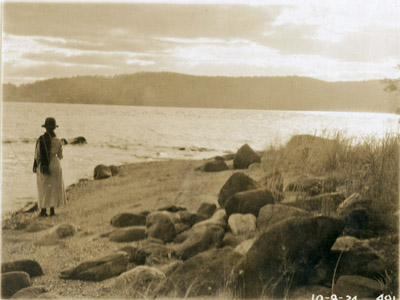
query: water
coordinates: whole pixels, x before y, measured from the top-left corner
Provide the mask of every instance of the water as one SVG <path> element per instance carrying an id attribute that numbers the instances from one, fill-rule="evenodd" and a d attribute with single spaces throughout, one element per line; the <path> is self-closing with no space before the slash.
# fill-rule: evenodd
<path id="1" fill-rule="evenodd" d="M 235 151 L 246 142 L 255 150 L 262 150 L 271 145 L 284 144 L 294 134 L 322 134 L 342 131 L 346 136 L 360 138 L 366 136 L 382 137 L 385 133 L 398 131 L 398 116 L 392 114 L 370 113 L 315 112 L 212 109 L 178 108 L 90 105 L 27 103 L 3 103 L 2 162 L 2 205 L 3 213 L 18 209 L 28 201 L 36 201 L 36 175 L 32 172 L 33 156 L 36 139 L 44 132 L 42 125 L 46 117 L 55 117 L 59 126 L 56 131 L 57 137 L 69 139 L 83 135 L 89 143 L 83 146 L 69 145 L 64 146 L 64 158 L 62 162 L 64 179 L 66 187 L 82 178 L 91 178 L 95 165 L 102 164 L 120 164 L 134 162 L 175 158 L 186 159 L 200 159 Z"/>

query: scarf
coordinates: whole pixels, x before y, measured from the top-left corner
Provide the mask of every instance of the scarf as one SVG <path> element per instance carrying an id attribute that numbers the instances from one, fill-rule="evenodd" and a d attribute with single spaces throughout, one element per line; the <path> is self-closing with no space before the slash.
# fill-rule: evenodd
<path id="1" fill-rule="evenodd" d="M 35 160 L 34 158 L 33 172 L 36 172 L 37 168 L 37 167 L 40 163 L 40 172 L 45 175 L 50 175 L 50 173 L 49 167 L 50 161 L 51 137 L 56 135 L 53 133 L 55 132 L 51 133 L 45 132 L 42 136 L 41 135 L 37 141 L 36 145 L 36 149 L 39 142 L 40 155 L 40 159 L 38 163 L 35 157 Z"/>

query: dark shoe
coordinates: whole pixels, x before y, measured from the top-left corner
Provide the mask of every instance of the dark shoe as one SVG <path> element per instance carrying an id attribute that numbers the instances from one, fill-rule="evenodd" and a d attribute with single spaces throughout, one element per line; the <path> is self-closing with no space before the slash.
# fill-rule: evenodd
<path id="1" fill-rule="evenodd" d="M 41 209 L 41 211 L 38 216 L 39 217 L 47 217 L 48 216 L 46 210 L 47 209 Z"/>
<path id="2" fill-rule="evenodd" d="M 55 211 L 53 207 L 51 207 L 50 210 L 50 216 L 55 216 Z"/>

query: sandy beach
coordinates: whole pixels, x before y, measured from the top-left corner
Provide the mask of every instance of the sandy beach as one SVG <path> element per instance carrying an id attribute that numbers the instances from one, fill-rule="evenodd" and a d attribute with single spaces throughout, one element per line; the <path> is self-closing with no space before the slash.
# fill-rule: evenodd
<path id="1" fill-rule="evenodd" d="M 150 162 L 125 165 L 120 167 L 121 173 L 117 176 L 102 180 L 84 180 L 67 188 L 68 201 L 67 205 L 56 210 L 56 217 L 36 218 L 37 213 L 26 213 L 21 221 L 23 227 L 34 222 L 45 224 L 49 227 L 63 223 L 72 223 L 78 227 L 78 233 L 74 236 L 54 243 L 46 237 L 48 230 L 30 233 L 22 229 L 3 229 L 2 240 L 2 261 L 12 261 L 22 259 L 35 259 L 42 267 L 45 275 L 31 278 L 32 286 L 42 285 L 47 288 L 50 292 L 65 298 L 110 298 L 114 296 L 112 289 L 107 288 L 107 282 L 112 283 L 113 279 L 106 280 L 101 283 L 59 279 L 61 270 L 72 267 L 86 260 L 98 258 L 110 254 L 116 250 L 131 243 L 114 243 L 99 236 L 115 229 L 110 224 L 110 220 L 114 215 L 124 212 L 139 212 L 149 210 L 155 210 L 170 205 L 186 207 L 190 211 L 196 211 L 202 202 L 218 204 L 218 194 L 225 181 L 231 176 L 234 170 L 206 173 L 195 169 L 204 164 L 204 160 L 169 160 L 171 161 Z M 245 171 L 255 179 L 263 173 L 257 168 L 251 168 Z"/>
<path id="2" fill-rule="evenodd" d="M 305 272 L 306 281 L 292 278 L 294 284 L 289 288 L 282 286 L 295 299 L 304 299 L 317 291 L 322 295 L 331 295 L 332 292 L 371 296 L 380 293 L 397 295 L 398 261 L 398 206 L 396 200 L 398 171 L 391 162 L 397 162 L 398 140 L 388 138 L 383 146 L 376 147 L 370 154 L 380 158 L 380 174 L 373 169 L 362 178 L 358 175 L 360 157 L 366 157 L 364 149 L 372 149 L 371 144 L 350 148 L 336 141 L 306 135 L 294 136 L 284 149 L 269 149 L 257 155 L 247 144 L 240 148 L 236 154 L 202 160 L 167 160 L 120 165 L 114 176 L 102 180 L 83 179 L 67 188 L 68 205 L 57 209 L 54 217 L 37 218 L 37 213 L 18 213 L 2 223 L 2 262 L 33 260 L 41 265 L 44 275 L 31 277 L 31 287 L 43 287 L 54 297 L 69 299 L 86 299 L 137 298 L 136 289 L 145 288 L 144 298 L 167 295 L 171 297 L 202 296 L 234 297 L 239 281 L 228 287 L 232 274 L 240 274 L 240 268 L 251 271 L 259 267 L 261 260 L 267 265 L 284 255 L 286 261 L 299 259 L 294 273 Z M 162 292 L 149 286 L 145 274 L 132 280 L 133 272 L 142 268 L 152 273 L 150 283 L 159 275 L 169 283 Z M 112 218 L 123 213 L 135 214 L 135 218 L 147 216 L 142 224 L 111 224 Z M 54 235 L 54 228 L 61 224 L 69 224 L 73 229 L 68 236 Z M 208 216 L 197 210 L 204 203 L 216 205 Z M 255 286 L 258 294 L 265 287 L 265 278 Z M 110 255 L 125 260 L 121 270 L 117 258 L 109 259 Z M 249 272 L 246 284 L 253 284 L 254 278 Z M 240 164 L 251 157 L 255 159 L 241 168 Z M 287 248 L 294 250 L 288 254 L 278 254 Z M 136 261 L 138 253 L 145 255 L 144 260 Z M 175 212 L 182 209 L 190 218 Z M 124 242 L 129 235 L 120 238 L 130 230 L 129 242 Z M 170 211 L 159 212 L 171 206 L 176 207 Z M 267 279 L 279 276 L 266 274 Z M 372 185 L 365 191 L 365 183 Z M 280 270 L 272 266 L 271 271 Z M 276 287 L 269 287 L 274 293 Z M 251 255 L 258 257 L 252 260 Z"/>

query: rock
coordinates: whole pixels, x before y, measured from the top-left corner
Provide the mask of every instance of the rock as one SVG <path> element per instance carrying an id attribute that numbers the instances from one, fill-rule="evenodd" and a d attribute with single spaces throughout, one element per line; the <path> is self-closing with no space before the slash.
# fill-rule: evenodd
<path id="1" fill-rule="evenodd" d="M 205 225 L 213 225 L 220 226 L 225 229 L 227 228 L 227 218 L 226 213 L 224 209 L 218 209 L 213 215 L 212 217 L 203 221 L 197 223 L 192 227 L 199 227 Z"/>
<path id="2" fill-rule="evenodd" d="M 253 238 L 244 241 L 234 248 L 234 251 L 239 254 L 243 256 L 246 255 L 254 243 L 256 239 L 257 238 Z"/>
<path id="3" fill-rule="evenodd" d="M 368 228 L 372 225 L 371 218 L 368 211 L 365 209 L 357 209 L 349 212 L 342 217 L 342 219 L 345 225 L 344 233 L 347 235 L 353 236 L 358 238 L 362 238 L 369 237 L 371 233 L 367 232 Z"/>
<path id="4" fill-rule="evenodd" d="M 2 298 L 9 298 L 12 296 L 17 292 L 22 289 L 31 286 L 29 274 L 25 272 L 17 271 L 14 272 L 2 273 L 1 278 L 1 294 Z"/>
<path id="5" fill-rule="evenodd" d="M 187 260 L 176 268 L 168 277 L 170 285 L 165 294 L 171 293 L 176 297 L 182 297 L 216 296 L 225 289 L 231 272 L 233 268 L 242 256 L 232 251 L 228 246 L 222 249 L 212 249 L 197 255 Z"/>
<path id="6" fill-rule="evenodd" d="M 39 276 L 43 275 L 43 271 L 41 267 L 38 262 L 28 259 L 24 259 L 26 260 L 18 260 L 10 262 L 3 262 L 1 266 L 1 273 L 6 273 L 10 272 L 19 271 L 26 272 L 31 277 Z"/>
<path id="7" fill-rule="evenodd" d="M 38 210 L 38 203 L 36 202 L 29 202 L 24 205 L 24 206 L 21 210 L 21 212 L 26 213 L 30 213 Z"/>
<path id="8" fill-rule="evenodd" d="M 323 258 L 316 266 L 312 272 L 310 272 L 309 283 L 327 285 L 331 284 L 333 275 L 335 272 L 335 279 L 343 275 L 354 275 L 367 276 L 373 278 L 380 278 L 388 270 L 390 270 L 392 263 L 386 263 L 375 251 L 368 247 L 362 246 L 356 246 L 357 249 L 345 251 L 332 251 Z"/>
<path id="9" fill-rule="evenodd" d="M 254 152 L 248 144 L 245 144 L 238 150 L 234 157 L 233 163 L 234 169 L 246 169 L 253 163 L 260 163 L 261 159 L 259 155 Z"/>
<path id="10" fill-rule="evenodd" d="M 285 148 L 285 161 L 296 164 L 303 164 L 307 163 L 311 168 L 315 167 L 316 168 L 328 171 L 331 165 L 332 158 L 338 151 L 342 145 L 335 140 L 320 137 L 311 135 L 295 135 L 290 139 Z"/>
<path id="11" fill-rule="evenodd" d="M 274 203 L 274 199 L 272 194 L 269 190 L 265 189 L 256 189 L 252 190 L 246 191 L 236 193 L 227 200 L 225 204 L 225 208 L 228 218 L 232 214 L 240 213 L 241 214 L 246 214 L 250 213 L 257 217 L 261 208 L 266 205 Z"/>
<path id="12" fill-rule="evenodd" d="M 301 177 L 288 183 L 284 190 L 287 192 L 304 192 L 311 196 L 315 196 L 324 193 L 330 193 L 335 192 L 337 183 L 336 179 L 331 178 L 327 178 L 305 177 Z"/>
<path id="13" fill-rule="evenodd" d="M 228 170 L 228 167 L 224 160 L 213 160 L 215 161 L 210 161 L 205 163 L 202 169 L 203 169 L 204 172 L 218 172 Z"/>
<path id="14" fill-rule="evenodd" d="M 155 265 L 159 265 L 170 261 L 171 259 L 175 254 L 174 250 L 167 246 L 159 244 L 152 242 L 148 242 L 147 244 L 143 244 L 139 249 L 141 251 L 145 252 L 147 256 L 146 261 L 146 265 L 152 266 Z"/>
<path id="15" fill-rule="evenodd" d="M 184 207 L 182 207 L 174 205 L 168 205 L 170 206 L 163 207 L 158 209 L 158 211 L 165 211 L 174 213 L 182 211 L 186 211 L 187 209 Z"/>
<path id="16" fill-rule="evenodd" d="M 379 205 L 374 204 L 370 199 L 363 198 L 358 194 L 354 193 L 341 204 L 337 210 L 337 215 L 345 224 L 345 228 L 344 233 L 358 238 L 368 238 L 382 235 L 383 233 L 388 231 L 389 225 L 393 216 L 387 211 Z"/>
<path id="17" fill-rule="evenodd" d="M 235 235 L 231 232 L 227 232 L 224 236 L 221 247 L 225 247 L 230 246 L 228 247 L 234 248 L 238 246 L 240 244 L 250 238 L 244 235 Z"/>
<path id="18" fill-rule="evenodd" d="M 115 280 L 115 288 L 123 292 L 123 296 L 130 298 L 140 298 L 151 299 L 156 297 L 160 289 L 165 283 L 167 279 L 164 273 L 154 267 L 144 266 L 138 266 L 133 269 L 123 273 Z"/>
<path id="19" fill-rule="evenodd" d="M 150 254 L 150 253 L 138 248 L 130 246 L 126 246 L 122 248 L 117 251 L 122 251 L 127 253 L 129 256 L 128 261 L 129 263 L 133 263 L 136 265 L 144 265 L 146 261 L 146 259 Z"/>
<path id="20" fill-rule="evenodd" d="M 110 220 L 110 224 L 115 227 L 119 227 L 138 226 L 145 226 L 146 224 L 146 216 L 142 215 L 143 214 L 125 213 L 121 213 L 116 215 Z"/>
<path id="21" fill-rule="evenodd" d="M 47 293 L 47 291 L 45 287 L 41 286 L 35 286 L 33 287 L 27 287 L 20 290 L 14 294 L 11 298 L 12 299 L 35 299 L 41 297 L 42 294 Z"/>
<path id="22" fill-rule="evenodd" d="M 180 244 L 175 246 L 175 252 L 178 258 L 181 258 L 182 260 L 186 260 L 200 253 L 215 247 L 221 244 L 224 236 L 225 231 L 221 226 L 210 224 L 206 225 L 200 226 L 197 227 L 195 226 L 188 231 L 188 238 L 184 242 Z"/>
<path id="23" fill-rule="evenodd" d="M 231 175 L 231 176 L 220 190 L 219 195 L 218 202 L 220 206 L 224 208 L 229 197 L 230 197 L 239 192 L 256 189 L 259 187 L 255 181 L 245 174 L 241 172 L 237 172 Z"/>
<path id="24" fill-rule="evenodd" d="M 77 227 L 73 224 L 68 223 L 64 223 L 55 226 L 49 230 L 48 236 L 52 238 L 57 238 L 61 239 L 75 235 L 77 231 Z"/>
<path id="25" fill-rule="evenodd" d="M 363 251 L 368 248 L 369 249 L 370 249 L 369 245 L 368 240 L 361 240 L 351 236 L 342 236 L 338 237 L 331 249 L 333 251 L 342 251 L 346 252 L 352 250 L 359 250 Z"/>
<path id="26" fill-rule="evenodd" d="M 174 223 L 176 233 L 177 235 L 189 229 L 190 229 L 190 225 L 186 223 L 176 223 L 175 225 Z"/>
<path id="27" fill-rule="evenodd" d="M 365 277 L 360 276 L 348 275 L 340 276 L 333 288 L 334 293 L 339 297 L 345 297 L 348 295 L 357 295 L 357 298 L 363 299 L 368 298 L 374 298 L 374 299 L 382 293 L 382 288 L 377 280 Z"/>
<path id="28" fill-rule="evenodd" d="M 198 215 L 204 216 L 206 219 L 211 217 L 215 212 L 217 208 L 218 207 L 214 204 L 212 203 L 202 202 L 196 213 Z"/>
<path id="29" fill-rule="evenodd" d="M 68 141 L 68 144 L 74 145 L 81 144 L 87 144 L 87 140 L 84 137 L 80 136 L 78 137 L 76 137 Z"/>
<path id="30" fill-rule="evenodd" d="M 27 226 L 25 230 L 28 232 L 37 232 L 41 231 L 46 230 L 52 227 L 52 225 L 44 223 L 38 222 L 33 222 Z"/>
<path id="31" fill-rule="evenodd" d="M 93 176 L 95 180 L 108 178 L 112 176 L 112 172 L 110 168 L 108 166 L 104 165 L 100 164 L 102 165 L 97 165 L 94 170 L 94 174 Z"/>
<path id="32" fill-rule="evenodd" d="M 190 227 L 194 225 L 196 223 L 205 219 L 206 219 L 206 217 L 198 215 L 195 213 L 187 211 L 179 211 L 178 213 L 180 217 L 181 222 L 188 224 Z"/>
<path id="33" fill-rule="evenodd" d="M 307 197 L 303 199 L 299 199 L 295 201 L 284 203 L 289 205 L 309 211 L 315 212 L 319 213 L 323 215 L 331 215 L 335 213 L 338 207 L 345 199 L 343 193 L 334 192 L 336 193 L 326 193 L 311 197 Z"/>
<path id="34" fill-rule="evenodd" d="M 336 239 L 341 233 L 343 229 L 342 221 L 327 217 L 313 217 L 311 218 L 291 218 L 277 223 L 259 236 L 245 256 L 240 261 L 234 270 L 232 283 L 235 290 L 244 297 L 259 297 L 264 291 L 268 291 L 270 296 L 281 296 L 289 279 L 293 288 L 298 284 L 306 281 L 310 272 L 315 266 L 329 251 Z"/>
<path id="35" fill-rule="evenodd" d="M 111 172 L 111 175 L 114 176 L 118 175 L 119 173 L 119 167 L 114 165 L 110 165 L 109 168 Z"/>
<path id="36" fill-rule="evenodd" d="M 134 226 L 130 227 L 123 228 L 116 230 L 110 234 L 109 239 L 110 241 L 119 243 L 124 242 L 130 242 L 142 240 L 146 238 L 146 227 L 144 226 Z"/>
<path id="37" fill-rule="evenodd" d="M 296 217 L 310 217 L 311 215 L 310 213 L 304 210 L 297 208 L 285 205 L 277 204 L 268 204 L 261 208 L 257 220 L 257 227 L 260 232 L 263 232 L 276 223 L 281 221 L 285 219 Z"/>
<path id="38" fill-rule="evenodd" d="M 88 281 L 101 281 L 119 275 L 127 270 L 129 256 L 127 253 L 120 251 L 107 256 L 97 259 L 85 261 L 81 263 L 77 266 L 66 270 L 61 271 L 60 278 L 65 279 L 74 279 Z"/>
<path id="39" fill-rule="evenodd" d="M 146 218 L 146 230 L 147 236 L 160 239 L 165 242 L 169 242 L 173 241 L 176 236 L 176 232 L 174 224 L 172 220 L 171 216 L 163 212 L 154 212 L 149 214 Z"/>
<path id="40" fill-rule="evenodd" d="M 255 232 L 256 230 L 256 217 L 252 214 L 233 214 L 229 217 L 228 222 L 229 226 L 233 234 L 250 234 Z"/>

